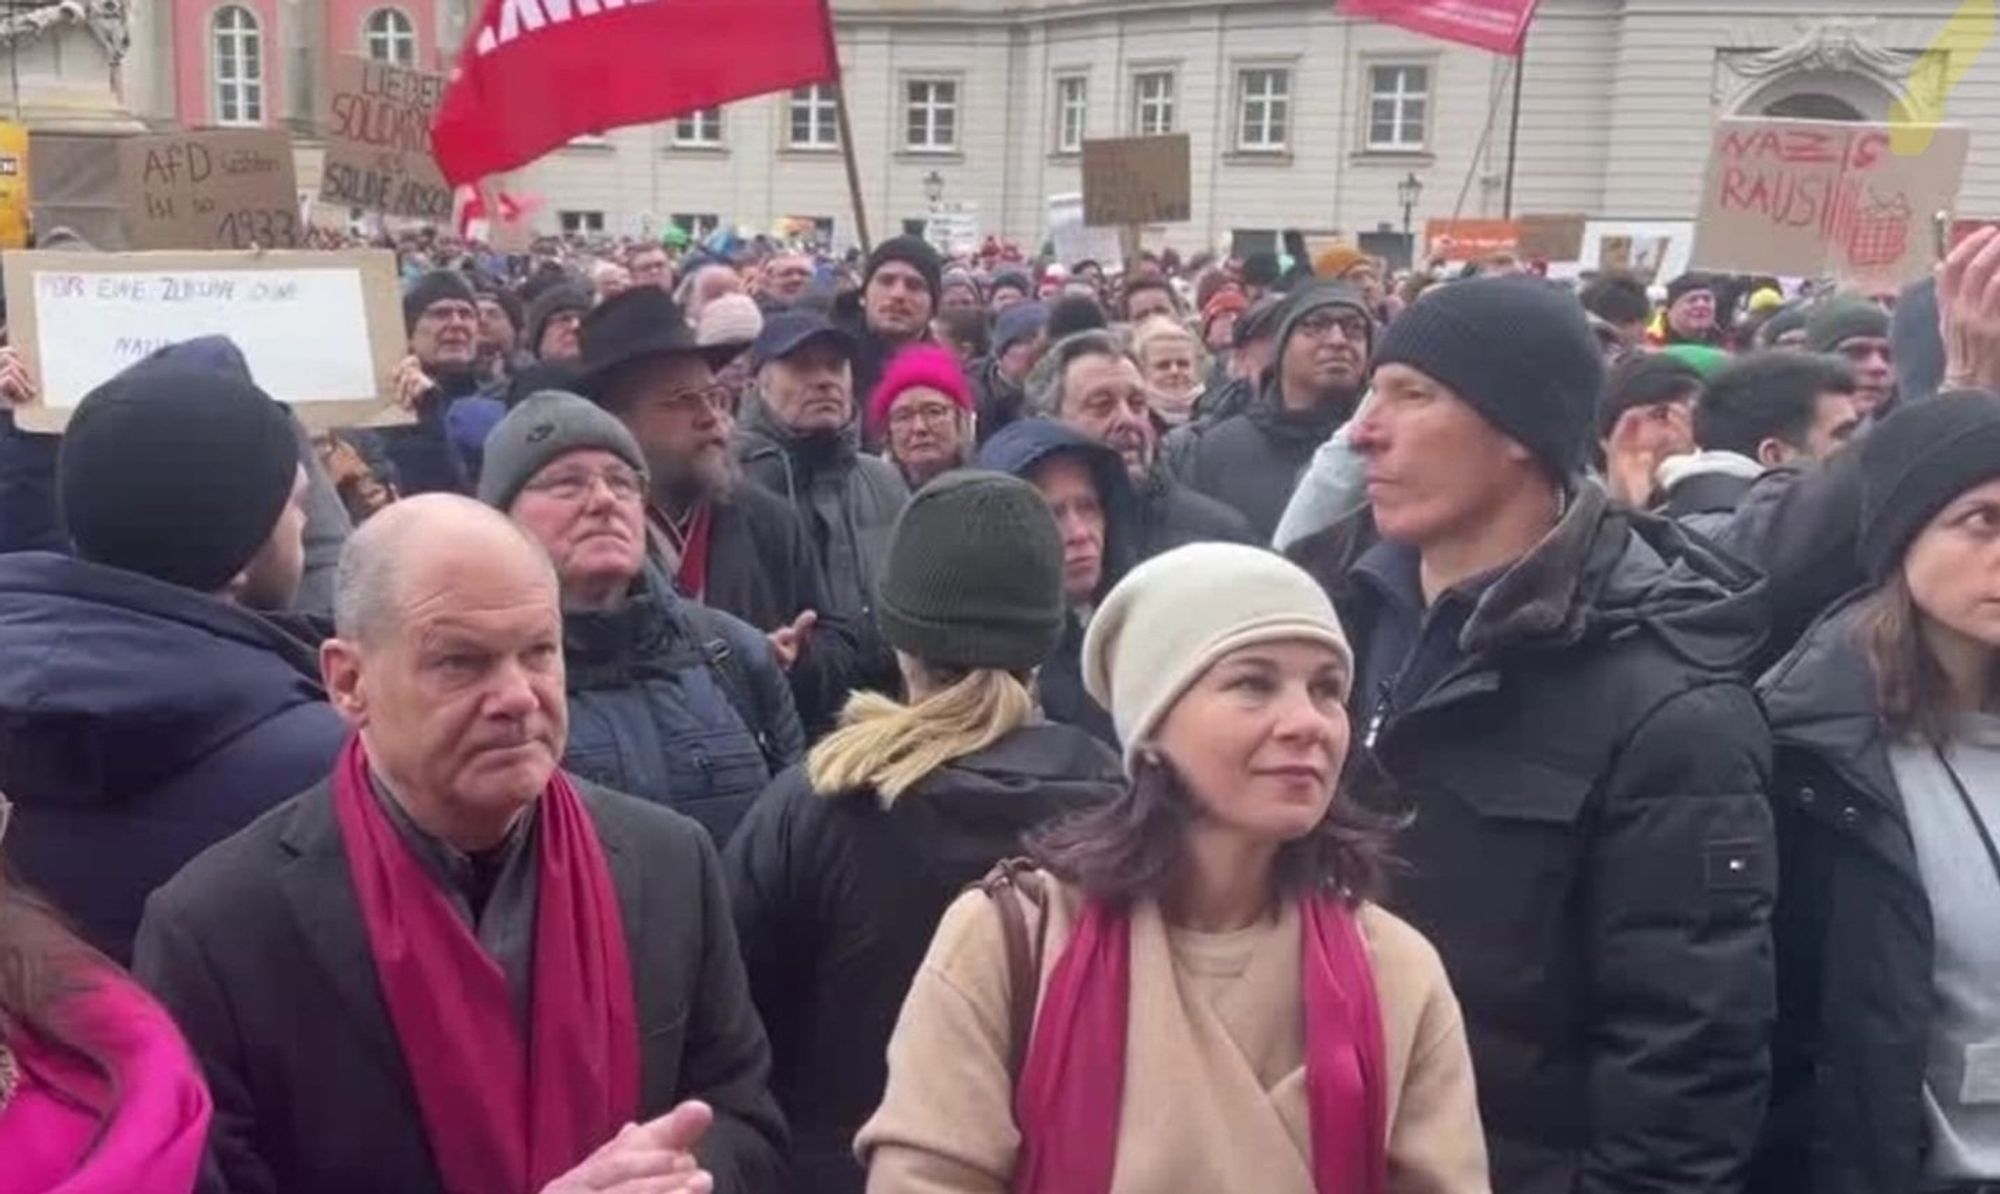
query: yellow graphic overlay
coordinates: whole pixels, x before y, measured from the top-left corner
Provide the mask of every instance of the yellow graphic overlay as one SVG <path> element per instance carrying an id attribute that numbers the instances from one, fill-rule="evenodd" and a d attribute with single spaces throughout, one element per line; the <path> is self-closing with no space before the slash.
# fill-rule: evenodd
<path id="1" fill-rule="evenodd" d="M 1899 156 L 1919 155 L 1929 147 L 1933 126 L 1942 121 L 1945 99 L 1967 74 L 1976 58 L 1990 46 L 1995 34 L 1996 0 L 1965 0 L 1932 41 L 1912 76 L 1913 80 L 1929 72 L 1939 76 L 1935 86 L 1923 88 L 1923 95 L 1913 87 L 1891 107 L 1891 152 Z"/>

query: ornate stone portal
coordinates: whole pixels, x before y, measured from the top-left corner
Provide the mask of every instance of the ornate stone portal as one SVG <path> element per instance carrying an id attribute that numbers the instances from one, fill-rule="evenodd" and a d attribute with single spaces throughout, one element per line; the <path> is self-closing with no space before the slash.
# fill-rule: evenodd
<path id="1" fill-rule="evenodd" d="M 1876 18 L 1832 18 L 1800 22 L 1801 36 L 1787 45 L 1768 50 L 1726 50 L 1718 51 L 1711 98 L 1718 114 L 1763 115 L 1776 105 L 1778 115 L 1852 113 L 1846 117 L 1879 121 L 1888 119 L 1892 103 L 1905 96 L 1926 96 L 1938 87 L 1944 63 L 1941 57 L 1882 45 L 1874 34 Z"/>

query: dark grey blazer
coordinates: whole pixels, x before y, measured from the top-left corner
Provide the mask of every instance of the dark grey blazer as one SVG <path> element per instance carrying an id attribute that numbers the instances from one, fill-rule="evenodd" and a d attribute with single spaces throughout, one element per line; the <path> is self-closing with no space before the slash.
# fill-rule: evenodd
<path id="1" fill-rule="evenodd" d="M 232 1194 L 338 1194 L 440 1191 L 441 1187 L 409 1076 L 376 978 L 327 783 L 322 782 L 201 855 L 150 897 L 136 946 L 135 972 L 171 1009 L 203 1064 L 215 1101 L 213 1156 Z M 641 1121 L 692 1097 L 712 1103 L 718 1118 L 699 1154 L 722 1192 L 774 1194 L 783 1187 L 784 1124 L 768 1089 L 769 1047 L 747 989 L 715 848 L 696 823 L 678 813 L 578 781 L 608 859 L 630 949 L 641 1037 Z"/>

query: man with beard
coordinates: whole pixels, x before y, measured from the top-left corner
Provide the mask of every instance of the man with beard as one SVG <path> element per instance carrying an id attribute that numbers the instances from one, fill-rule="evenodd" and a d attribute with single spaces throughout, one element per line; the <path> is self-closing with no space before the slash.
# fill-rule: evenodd
<path id="1" fill-rule="evenodd" d="M 639 440 L 652 479 L 648 513 L 656 555 L 682 595 L 737 617 L 768 634 L 780 666 L 787 669 L 802 719 L 810 732 L 830 723 L 848 689 L 858 649 L 854 634 L 842 620 L 830 615 L 824 580 L 805 524 L 788 503 L 757 485 L 743 485 L 730 442 L 732 424 L 714 371 L 741 350 L 738 346 L 700 346 L 675 303 L 655 287 L 641 287 L 592 311 L 582 327 L 583 370 L 575 389 L 619 417 Z"/>
<path id="2" fill-rule="evenodd" d="M 880 381 L 890 360 L 905 347 L 927 338 L 942 292 L 942 262 L 935 249 L 919 237 L 904 235 L 881 243 L 868 257 L 860 296 L 861 320 L 855 339 L 859 345 L 854 361 L 854 392 L 872 393 Z"/>
<path id="3" fill-rule="evenodd" d="M 1241 513 L 1260 542 L 1269 540 L 1300 477 L 1313 454 L 1355 411 L 1365 386 L 1365 372 L 1374 326 L 1363 294 L 1343 284 L 1327 284 L 1301 294 L 1292 302 L 1279 331 L 1276 364 L 1263 374 L 1261 390 L 1243 413 L 1206 426 L 1192 426 L 1175 433 L 1182 442 L 1169 444 L 1168 456 L 1178 477 L 1192 489 L 1221 501 Z"/>
<path id="4" fill-rule="evenodd" d="M 855 341 L 820 315 L 793 311 L 771 319 L 750 350 L 750 364 L 756 379 L 753 402 L 747 403 L 739 436 L 738 455 L 747 474 L 760 485 L 788 501 L 805 521 L 826 580 L 833 613 L 853 620 L 872 620 L 874 583 L 883 563 L 895 519 L 909 499 L 909 489 L 892 463 L 861 453 L 852 368 Z"/>
<path id="5" fill-rule="evenodd" d="M 1159 440 L 1141 370 L 1115 336 L 1104 331 L 1085 331 L 1058 341 L 1036 369 L 1028 389 L 1036 412 L 1120 453 L 1137 498 L 1138 513 L 1135 549 L 1139 561 L 1186 544 L 1205 541 L 1254 542 L 1248 524 L 1240 513 L 1179 483 L 1159 460 Z"/>

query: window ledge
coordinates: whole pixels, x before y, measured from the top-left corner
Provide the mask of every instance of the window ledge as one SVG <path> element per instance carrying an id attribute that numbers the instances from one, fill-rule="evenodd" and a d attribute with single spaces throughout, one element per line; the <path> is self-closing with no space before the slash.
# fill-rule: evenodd
<path id="1" fill-rule="evenodd" d="M 1277 167 L 1291 167 L 1294 163 L 1294 154 L 1289 150 L 1240 150 L 1227 151 L 1223 156 L 1224 163 L 1230 165 Z"/>
<path id="2" fill-rule="evenodd" d="M 906 161 L 920 161 L 932 163 L 963 164 L 965 160 L 964 151 L 956 149 L 918 149 L 905 147 L 896 151 L 896 159 Z"/>
<path id="3" fill-rule="evenodd" d="M 669 143 L 662 151 L 669 156 L 680 156 L 718 158 L 728 156 L 729 150 L 726 145 L 682 144 L 673 144 Z"/>
<path id="4" fill-rule="evenodd" d="M 1435 155 L 1427 150 L 1362 150 L 1349 155 L 1350 164 L 1363 165 L 1407 166 L 1412 165 L 1428 166 L 1435 164 Z"/>
<path id="5" fill-rule="evenodd" d="M 1048 160 L 1052 163 L 1071 165 L 1080 165 L 1082 156 L 1080 151 L 1070 151 L 1059 150 L 1048 153 Z"/>
<path id="6" fill-rule="evenodd" d="M 839 156 L 841 152 L 839 145 L 813 146 L 788 145 L 778 150 L 779 157 L 796 159 L 813 160 Z"/>
<path id="7" fill-rule="evenodd" d="M 560 148 L 566 150 L 580 150 L 598 153 L 612 152 L 616 147 L 608 138 L 600 137 L 579 137 L 566 143 Z"/>

